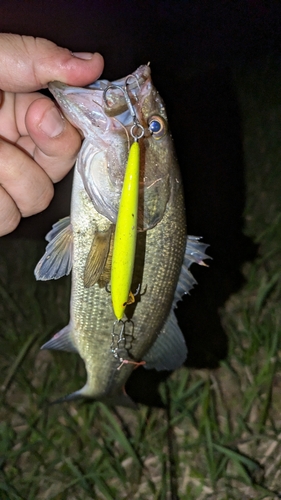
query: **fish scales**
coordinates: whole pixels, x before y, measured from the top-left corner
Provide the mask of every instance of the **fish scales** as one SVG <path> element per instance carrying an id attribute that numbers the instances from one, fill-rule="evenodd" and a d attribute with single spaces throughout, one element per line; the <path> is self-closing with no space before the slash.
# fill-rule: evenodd
<path id="1" fill-rule="evenodd" d="M 124 100 L 121 92 L 112 89 L 110 114 L 107 109 L 109 105 L 104 96 L 104 90 L 110 83 L 102 80 L 87 89 L 77 89 L 58 83 L 51 84 L 50 88 L 66 116 L 83 131 L 85 138 L 76 163 L 73 185 L 70 217 L 58 222 L 46 237 L 48 244 L 44 255 L 35 269 L 36 279 L 56 279 L 72 271 L 72 281 L 69 325 L 55 335 L 43 348 L 77 351 L 86 365 L 87 381 L 84 387 L 66 398 L 87 397 L 113 404 L 130 404 L 123 388 L 136 363 L 146 361 L 148 368 L 173 369 L 181 365 L 186 356 L 186 347 L 173 312 L 177 300 L 192 287 L 195 281 L 188 269 L 193 261 L 203 265 L 206 246 L 195 237 L 186 238 L 184 203 L 180 174 L 170 134 L 167 127 L 167 118 L 163 103 L 150 78 L 150 68 L 142 65 L 134 74 L 138 85 L 123 79 L 113 83 L 116 89 L 125 88 L 134 104 L 139 122 L 145 130 L 144 138 L 140 139 L 141 153 L 141 172 L 137 243 L 132 285 L 132 293 L 140 286 L 134 303 L 126 306 L 125 337 L 117 344 L 118 334 L 125 323 L 116 323 L 109 289 L 101 278 L 107 267 L 110 271 L 112 242 L 128 152 L 131 143 L 130 130 L 134 123 L 129 115 L 124 116 Z"/>
<path id="2" fill-rule="evenodd" d="M 74 239 L 78 239 L 74 252 L 74 259 L 79 265 L 73 267 L 72 285 L 73 317 L 74 326 L 73 331 L 73 340 L 78 349 L 81 356 L 86 362 L 88 377 L 88 383 L 95 392 L 95 397 L 101 399 L 105 393 L 108 397 L 122 387 L 133 369 L 133 365 L 123 366 L 121 370 L 117 371 L 120 361 L 115 359 L 110 350 L 112 326 L 115 320 L 112 308 L 110 295 L 105 288 L 101 288 L 96 284 L 90 288 L 85 288 L 83 284 L 83 271 L 91 243 L 89 235 L 87 245 L 81 229 L 85 224 L 85 213 L 88 217 L 88 225 L 91 226 L 93 220 L 99 221 L 97 229 L 101 229 L 100 223 L 106 224 L 88 200 L 88 206 L 86 211 L 84 198 L 80 206 L 73 193 L 73 213 L 78 229 L 77 233 L 73 227 Z M 134 340 L 130 354 L 136 359 L 141 359 L 155 339 L 151 335 L 151 331 L 160 332 L 166 319 L 163 311 L 170 310 L 181 266 L 186 239 L 185 222 L 181 185 L 176 182 L 169 206 L 162 220 L 153 230 L 147 232 L 145 260 L 143 271 L 142 287 L 149 286 L 149 291 L 142 296 L 137 308 L 138 313 L 134 318 Z M 126 359 L 128 353 L 124 349 L 119 356 Z M 113 379 L 114 387 L 110 388 Z M 83 223 L 78 219 L 83 217 Z M 169 238 L 169 232 L 174 236 Z M 138 252 L 135 260 L 138 262 Z"/>

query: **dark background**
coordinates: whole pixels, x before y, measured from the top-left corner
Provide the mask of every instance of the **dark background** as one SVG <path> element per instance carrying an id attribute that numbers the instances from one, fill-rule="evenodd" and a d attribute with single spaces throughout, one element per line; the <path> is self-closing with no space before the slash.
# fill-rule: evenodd
<path id="1" fill-rule="evenodd" d="M 191 269 L 200 285 L 178 307 L 178 318 L 189 349 L 188 366 L 215 368 L 227 353 L 227 339 L 220 322 L 218 311 L 230 294 L 238 290 L 243 281 L 240 269 L 243 262 L 255 256 L 256 246 L 243 235 L 243 211 L 245 203 L 244 169 L 241 116 L 232 77 L 232 69 L 236 67 L 249 68 L 262 64 L 266 57 L 274 57 L 279 65 L 281 34 L 280 28 L 281 14 L 280 2 L 271 0 L 225 1 L 144 0 L 133 2 L 128 0 L 114 1 L 91 0 L 70 1 L 64 0 L 34 1 L 6 0 L 0 2 L 0 31 L 44 37 L 75 51 L 100 51 L 105 59 L 104 78 L 115 79 L 130 73 L 140 65 L 150 61 L 154 83 L 165 101 L 183 177 L 186 202 L 186 212 L 188 233 L 202 236 L 210 245 L 209 253 L 213 258 L 208 269 Z M 56 196 L 50 207 L 43 213 L 23 221 L 12 237 L 24 237 L 42 238 L 56 220 L 69 212 L 71 174 L 56 187 Z M 152 388 L 163 375 L 139 369 L 131 377 L 127 389 L 135 399 L 155 404 L 160 403 L 157 394 Z M 147 394 L 147 383 L 151 388 Z"/>

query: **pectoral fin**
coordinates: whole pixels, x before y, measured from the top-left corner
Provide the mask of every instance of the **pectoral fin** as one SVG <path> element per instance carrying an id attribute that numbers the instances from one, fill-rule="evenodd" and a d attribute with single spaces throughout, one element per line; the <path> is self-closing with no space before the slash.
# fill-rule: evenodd
<path id="1" fill-rule="evenodd" d="M 70 221 L 70 217 L 65 217 L 54 224 L 51 231 L 46 235 L 46 239 L 49 243 L 46 247 L 45 253 L 36 266 L 34 272 L 36 279 L 44 281 L 52 279 L 58 279 L 63 276 L 67 275 L 71 272 L 72 266 L 73 240 L 72 242 L 72 227 Z"/>
<path id="2" fill-rule="evenodd" d="M 112 235 L 113 225 L 109 226 L 108 230 L 101 232 L 96 232 L 87 258 L 84 273 L 84 286 L 88 288 L 94 285 L 99 279 L 104 269 L 108 255 L 110 247 L 111 235 Z"/>
<path id="3" fill-rule="evenodd" d="M 187 349 L 184 338 L 177 322 L 173 309 L 169 315 L 164 327 L 161 331 L 158 337 L 148 352 L 143 359 L 146 363 L 144 366 L 148 370 L 153 368 L 159 371 L 164 370 L 172 371 L 182 366 L 187 356 Z"/>

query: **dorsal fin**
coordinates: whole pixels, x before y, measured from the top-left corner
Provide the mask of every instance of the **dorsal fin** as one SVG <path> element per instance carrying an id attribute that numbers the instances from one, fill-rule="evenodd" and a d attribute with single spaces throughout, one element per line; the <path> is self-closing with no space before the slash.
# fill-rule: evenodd
<path id="1" fill-rule="evenodd" d="M 172 308 L 176 308 L 177 302 L 181 300 L 184 295 L 189 293 L 194 286 L 197 282 L 189 270 L 190 267 L 194 262 L 200 265 L 206 266 L 203 259 L 212 259 L 205 252 L 206 248 L 210 245 L 204 243 L 200 241 L 201 237 L 192 236 L 188 236 L 187 238 L 184 258 L 178 282 L 174 297 Z"/>
<path id="2" fill-rule="evenodd" d="M 203 260 L 210 257 L 204 252 L 209 245 L 200 242 L 201 237 L 188 236 L 187 239 L 184 259 L 175 293 L 171 311 L 164 326 L 156 340 L 148 352 L 142 359 L 147 363 L 143 366 L 148 369 L 154 368 L 159 371 L 164 370 L 174 370 L 180 367 L 185 361 L 187 354 L 187 349 L 183 335 L 178 325 L 176 317 L 173 310 L 176 306 L 178 301 L 182 299 L 183 295 L 187 294 L 197 282 L 189 270 L 189 268 L 194 261 L 200 265 L 206 265 Z"/>

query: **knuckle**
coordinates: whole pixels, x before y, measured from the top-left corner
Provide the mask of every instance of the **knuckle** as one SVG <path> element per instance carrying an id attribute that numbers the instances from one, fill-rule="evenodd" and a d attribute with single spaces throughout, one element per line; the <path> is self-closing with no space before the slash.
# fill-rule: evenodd
<path id="1" fill-rule="evenodd" d="M 44 185 L 44 190 L 36 193 L 36 197 L 28 200 L 28 204 L 21 208 L 21 212 L 23 217 L 27 217 L 41 212 L 45 210 L 49 205 L 54 195 L 54 188 L 52 182 L 46 182 Z"/>
<path id="2" fill-rule="evenodd" d="M 52 186 L 51 184 L 49 189 L 45 191 L 44 195 L 41 196 L 39 202 L 40 211 L 42 211 L 46 209 L 49 205 L 53 198 L 54 194 L 54 190 L 53 185 Z"/>

